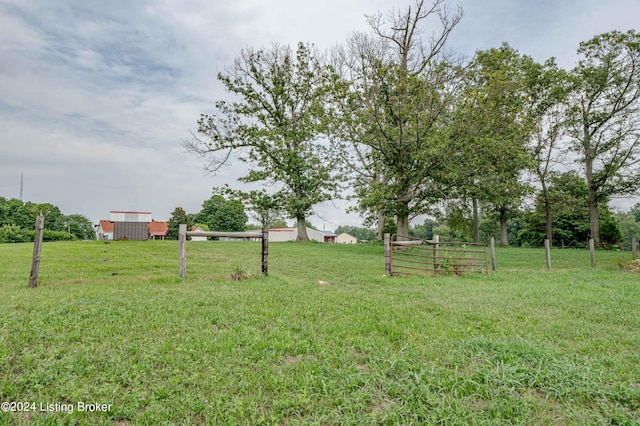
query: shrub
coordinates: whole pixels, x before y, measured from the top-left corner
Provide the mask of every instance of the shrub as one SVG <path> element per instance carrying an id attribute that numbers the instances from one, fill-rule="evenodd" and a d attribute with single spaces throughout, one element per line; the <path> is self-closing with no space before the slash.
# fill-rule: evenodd
<path id="1" fill-rule="evenodd" d="M 33 240 L 33 237 L 30 238 L 23 229 L 16 225 L 5 225 L 0 228 L 0 243 L 11 243 L 28 242 Z"/>
<path id="2" fill-rule="evenodd" d="M 16 225 L 5 225 L 0 228 L 0 243 L 10 243 L 29 242 L 33 242 L 35 238 L 35 230 L 25 230 Z M 54 231 L 45 229 L 43 232 L 43 241 L 72 241 L 77 240 L 77 236 L 61 231 Z"/>

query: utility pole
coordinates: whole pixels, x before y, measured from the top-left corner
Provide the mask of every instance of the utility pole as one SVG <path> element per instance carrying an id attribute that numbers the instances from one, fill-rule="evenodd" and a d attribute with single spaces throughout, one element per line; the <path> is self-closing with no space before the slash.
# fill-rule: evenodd
<path id="1" fill-rule="evenodd" d="M 22 171 L 21 174 L 21 180 L 20 185 L 19 200 L 22 201 L 23 201 L 23 178 L 24 173 Z"/>

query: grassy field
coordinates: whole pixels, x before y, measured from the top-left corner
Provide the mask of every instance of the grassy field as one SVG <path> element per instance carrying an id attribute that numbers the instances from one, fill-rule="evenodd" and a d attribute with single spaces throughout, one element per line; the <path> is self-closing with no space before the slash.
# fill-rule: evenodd
<path id="1" fill-rule="evenodd" d="M 591 270 L 588 250 L 553 250 L 553 273 L 546 272 L 543 249 L 498 249 L 498 270 L 492 274 L 425 278 L 385 277 L 381 245 L 270 244 L 269 277 L 260 276 L 260 243 L 188 243 L 188 279 L 178 280 L 178 242 L 143 242 L 69 242 L 44 244 L 38 289 L 28 289 L 32 244 L 0 244 L 0 402 L 10 402 L 8 412 L 0 412 L 0 424 L 283 424 L 576 424 L 640 424 L 640 276 L 616 269 L 620 260 L 630 260 L 630 253 L 597 252 L 597 270 Z M 233 271 L 254 274 L 249 280 L 231 281 Z"/>

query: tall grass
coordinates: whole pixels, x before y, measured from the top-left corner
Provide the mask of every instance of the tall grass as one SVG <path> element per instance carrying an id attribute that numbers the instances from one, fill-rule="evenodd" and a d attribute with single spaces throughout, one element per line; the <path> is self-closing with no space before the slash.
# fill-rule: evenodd
<path id="1" fill-rule="evenodd" d="M 176 242 L 143 242 L 84 242 L 44 243 L 39 288 L 27 289 L 32 246 L 28 244 L 0 245 L 0 401 L 36 403 L 35 410 L 0 413 L 0 424 L 629 424 L 640 423 L 639 276 L 617 270 L 618 258 L 631 258 L 627 253 L 597 252 L 597 270 L 591 270 L 588 250 L 553 250 L 553 272 L 547 272 L 542 249 L 499 249 L 496 273 L 426 278 L 385 277 L 381 245 L 270 244 L 269 277 L 260 276 L 260 243 L 188 243 L 187 280 L 178 280 L 178 250 Z M 78 412 L 78 402 L 112 405 L 107 412 Z M 240 270 L 254 276 L 245 281 L 231 281 L 231 273 Z M 57 405 L 76 408 L 72 412 L 39 409 Z"/>

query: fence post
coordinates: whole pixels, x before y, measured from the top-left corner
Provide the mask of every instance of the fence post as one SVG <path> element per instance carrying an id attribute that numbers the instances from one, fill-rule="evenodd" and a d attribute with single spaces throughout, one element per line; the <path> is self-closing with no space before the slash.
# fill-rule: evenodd
<path id="1" fill-rule="evenodd" d="M 439 235 L 435 234 L 437 235 L 433 235 L 434 251 L 434 270 L 437 270 L 439 267 Z"/>
<path id="2" fill-rule="evenodd" d="M 390 234 L 385 232 L 384 237 L 384 246 L 385 268 L 385 273 L 387 276 L 391 276 L 391 260 L 390 239 Z"/>
<path id="3" fill-rule="evenodd" d="M 268 274 L 268 228 L 262 228 L 262 239 L 261 237 L 262 243 L 262 275 L 267 276 Z"/>
<path id="4" fill-rule="evenodd" d="M 544 242 L 545 250 L 546 254 L 546 258 L 547 268 L 550 272 L 551 269 L 551 263 L 550 248 L 550 244 L 549 239 L 545 239 Z"/>
<path id="5" fill-rule="evenodd" d="M 36 220 L 35 229 L 34 245 L 32 261 L 32 265 L 29 283 L 29 288 L 35 288 L 38 284 L 38 279 L 39 269 L 43 239 L 44 221 L 44 215 L 39 215 Z"/>
<path id="6" fill-rule="evenodd" d="M 179 245 L 180 267 L 179 272 L 180 278 L 185 279 L 186 277 L 186 240 L 187 224 L 179 224 Z"/>
<path id="7" fill-rule="evenodd" d="M 595 250 L 594 239 L 590 239 L 589 242 L 589 246 L 591 258 L 591 265 L 592 269 L 595 269 Z"/>
<path id="8" fill-rule="evenodd" d="M 636 259 L 637 249 L 637 240 L 635 236 L 633 237 L 632 238 L 632 260 L 634 260 Z"/>
<path id="9" fill-rule="evenodd" d="M 492 267 L 492 271 L 495 271 L 496 269 L 496 264 L 495 245 L 495 241 L 494 237 L 491 237 L 490 240 L 490 254 Z"/>

